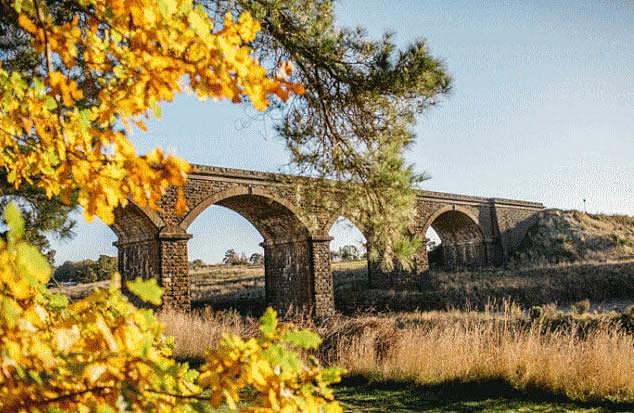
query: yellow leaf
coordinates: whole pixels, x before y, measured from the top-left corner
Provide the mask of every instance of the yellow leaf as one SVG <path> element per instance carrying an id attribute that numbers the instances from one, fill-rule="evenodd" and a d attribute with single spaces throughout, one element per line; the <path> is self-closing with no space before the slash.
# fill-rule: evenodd
<path id="1" fill-rule="evenodd" d="M 88 380 L 91 385 L 98 381 L 101 376 L 107 371 L 107 366 L 102 363 L 94 363 L 86 367 L 83 374 L 84 378 Z"/>
<path id="2" fill-rule="evenodd" d="M 18 22 L 21 27 L 25 30 L 30 33 L 36 33 L 38 29 L 36 25 L 25 15 L 21 13 L 18 17 Z"/>
<path id="3" fill-rule="evenodd" d="M 71 328 L 67 328 L 57 329 L 54 333 L 54 341 L 56 350 L 64 353 L 68 351 L 77 341 L 80 337 L 80 331 L 77 325 L 75 325 Z"/>
<path id="4" fill-rule="evenodd" d="M 179 189 L 177 196 L 175 207 L 176 214 L 179 216 L 183 216 L 188 210 L 188 208 L 186 200 L 183 191 Z"/>

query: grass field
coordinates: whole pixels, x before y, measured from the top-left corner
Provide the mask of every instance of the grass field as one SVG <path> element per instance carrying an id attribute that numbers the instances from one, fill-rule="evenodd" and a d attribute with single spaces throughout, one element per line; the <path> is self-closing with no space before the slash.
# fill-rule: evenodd
<path id="1" fill-rule="evenodd" d="M 410 311 L 461 308 L 482 309 L 492 302 L 512 301 L 524 307 L 554 303 L 566 307 L 579 300 L 588 299 L 595 305 L 602 305 L 601 309 L 622 308 L 634 301 L 634 260 L 615 262 L 600 262 L 552 265 L 526 270 L 503 269 L 453 273 L 434 271 L 425 277 L 418 291 L 394 291 L 370 288 L 367 279 L 367 267 L 364 261 L 333 263 L 333 276 L 336 306 L 339 311 L 349 314 L 370 309 Z M 262 267 L 252 266 L 209 266 L 192 273 L 192 298 L 198 307 L 209 305 L 218 309 L 237 309 L 244 313 L 259 314 L 265 306 L 264 291 L 264 272 Z"/>
<path id="2" fill-rule="evenodd" d="M 620 408 L 634 403 L 634 349 L 633 320 L 626 325 L 625 315 L 614 312 L 577 314 L 559 312 L 533 319 L 513 304 L 484 311 L 441 311 L 345 316 L 338 316 L 316 326 L 308 318 L 296 318 L 294 323 L 316 329 L 325 340 L 319 355 L 325 364 L 344 366 L 351 375 L 388 383 L 400 383 L 400 387 L 388 391 L 405 394 L 410 387 L 427 389 L 431 397 L 452 383 L 461 385 L 460 389 L 482 386 L 494 395 L 512 388 L 513 394 L 500 393 L 497 402 L 477 399 L 478 403 L 502 403 L 539 395 L 536 406 L 546 403 L 581 403 L 585 405 L 613 405 Z M 258 327 L 255 319 L 241 316 L 236 312 L 217 312 L 207 309 L 196 313 L 167 312 L 159 315 L 167 327 L 167 333 L 175 337 L 177 357 L 184 360 L 200 360 L 206 347 L 214 346 L 223 331 L 245 336 L 253 335 Z M 341 393 L 351 406 L 365 401 L 357 398 L 364 393 L 343 388 Z M 374 386 L 369 397 L 380 397 L 382 388 Z M 477 392 L 467 396 L 467 400 L 482 396 Z M 392 396 L 395 403 L 401 396 Z M 461 395 L 456 398 L 465 401 Z"/>
<path id="3" fill-rule="evenodd" d="M 332 263 L 337 309 L 345 311 L 319 325 L 305 317 L 293 318 L 296 324 L 316 329 L 325 340 L 319 355 L 325 364 L 344 366 L 349 372 L 344 382 L 335 391 L 348 412 L 485 411 L 634 411 L 634 315 L 621 311 L 634 298 L 634 261 L 549 266 L 525 271 L 485 271 L 465 273 L 432 273 L 420 291 L 381 291 L 368 288 L 366 267 L 364 262 Z M 208 266 L 193 272 L 192 295 L 199 309 L 190 313 L 164 312 L 159 315 L 169 334 L 175 337 L 177 358 L 196 364 L 202 358 L 206 348 L 213 347 L 224 331 L 248 337 L 257 333 L 257 320 L 248 314 L 258 314 L 264 306 L 263 269 L 257 266 Z M 593 303 L 589 310 L 579 307 L 570 312 L 571 301 L 588 297 L 603 299 L 610 302 Z M 81 296 L 100 283 L 64 289 L 70 296 Z M 376 309 L 413 309 L 428 309 L 424 311 L 380 312 Z M 529 311 L 531 305 L 554 302 L 559 305 L 551 304 Z M 521 305 L 509 303 L 508 298 L 517 299 Z M 600 307 L 611 311 L 596 311 Z"/>

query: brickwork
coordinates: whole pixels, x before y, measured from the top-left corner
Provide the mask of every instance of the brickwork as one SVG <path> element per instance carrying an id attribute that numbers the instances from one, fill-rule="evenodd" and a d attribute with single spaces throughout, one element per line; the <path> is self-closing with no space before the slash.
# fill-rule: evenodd
<path id="1" fill-rule="evenodd" d="M 313 203 L 305 190 L 311 185 L 311 179 L 258 172 L 195 165 L 184 191 L 190 209 L 184 217 L 175 215 L 176 191 L 171 187 L 160 201 L 159 211 L 146 211 L 131 204 L 117 210 L 115 223 L 112 227 L 118 237 L 119 269 L 125 279 L 137 277 L 156 277 L 165 288 L 164 305 L 184 309 L 190 308 L 187 242 L 191 237 L 186 228 L 210 205 L 220 205 L 231 209 L 249 220 L 264 238 L 266 301 L 282 312 L 292 309 L 311 310 L 317 317 L 325 317 L 335 312 L 330 257 L 329 229 L 336 219 Z M 542 204 L 421 191 L 418 198 L 416 220 L 410 224 L 410 232 L 424 239 L 427 229 L 432 226 L 441 238 L 443 245 L 443 262 L 448 269 L 502 263 L 523 237 L 537 211 L 543 208 Z M 394 270 L 387 275 L 375 265 L 369 262 L 369 277 L 372 285 L 381 288 L 419 288 L 428 272 L 427 249 L 422 248 L 415 254 L 413 271 Z"/>
<path id="2" fill-rule="evenodd" d="M 323 318 L 334 314 L 334 293 L 333 280 L 331 268 L 330 245 L 331 237 L 327 237 L 320 239 L 313 239 L 311 247 L 314 296 L 313 300 L 316 317 Z"/>
<path id="3" fill-rule="evenodd" d="M 313 295 L 312 278 L 310 262 L 310 250 L 309 239 L 295 241 L 276 244 L 265 244 L 265 274 L 266 296 L 267 303 L 277 308 L 280 312 L 284 313 L 290 310 L 297 311 L 307 310 L 312 307 Z"/>
<path id="4" fill-rule="evenodd" d="M 167 307 L 174 308 L 181 310 L 189 310 L 191 302 L 190 299 L 190 283 L 188 263 L 187 241 L 192 237 L 184 232 L 174 233 L 163 233 L 159 235 L 160 251 L 160 263 L 161 273 L 160 282 L 164 288 L 163 305 Z"/>

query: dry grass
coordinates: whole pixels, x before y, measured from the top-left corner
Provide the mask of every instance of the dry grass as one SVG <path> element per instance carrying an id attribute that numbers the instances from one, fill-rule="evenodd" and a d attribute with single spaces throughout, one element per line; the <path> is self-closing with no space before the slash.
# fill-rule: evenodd
<path id="1" fill-rule="evenodd" d="M 541 266 L 547 263 L 555 263 L 585 261 L 602 261 L 634 257 L 634 217 L 619 215 L 587 214 L 580 211 L 549 209 L 541 211 L 537 214 L 537 223 L 530 228 L 527 235 L 513 256 L 511 261 L 516 263 L 520 267 Z"/>
<path id="2" fill-rule="evenodd" d="M 451 308 L 473 308 L 482 309 L 492 301 L 512 300 L 525 308 L 552 303 L 567 307 L 572 303 L 587 298 L 593 303 L 616 303 L 615 307 L 621 308 L 633 302 L 634 292 L 634 261 L 608 263 L 589 263 L 550 265 L 539 269 L 521 270 L 503 269 L 462 272 L 457 273 L 434 271 L 424 278 L 421 288 L 415 291 L 407 291 L 376 289 L 369 289 L 365 276 L 364 269 L 356 270 L 356 274 L 343 277 L 335 275 L 335 300 L 339 311 L 350 313 L 369 308 L 400 311 L 446 309 Z"/>
<path id="3" fill-rule="evenodd" d="M 236 312 L 225 311 L 221 312 L 215 312 L 208 310 L 193 311 L 189 313 L 173 311 L 159 312 L 159 319 L 166 325 L 166 334 L 174 337 L 176 345 L 174 355 L 179 359 L 203 359 L 206 349 L 215 347 L 224 332 L 244 336 L 254 335 L 257 330 L 257 325 L 254 319 L 244 319 Z"/>
<path id="4" fill-rule="evenodd" d="M 541 322 L 530 323 L 518 307 L 506 305 L 498 311 L 492 309 L 482 312 L 468 311 L 401 313 L 382 315 L 338 316 L 319 326 L 312 326 L 325 338 L 321 356 L 325 363 L 341 365 L 351 373 L 388 380 L 403 380 L 427 384 L 450 382 L 483 382 L 493 380 L 502 380 L 521 390 L 538 390 L 564 395 L 576 400 L 593 400 L 634 401 L 634 336 L 617 327 L 612 316 L 587 314 L 575 321 L 556 328 Z M 234 312 L 215 312 L 208 311 L 189 314 L 164 313 L 159 316 L 166 323 L 167 333 L 175 336 L 177 358 L 198 359 L 202 357 L 206 348 L 215 344 L 223 331 L 246 336 L 256 332 L 256 321 L 251 318 L 242 318 Z M 585 328 L 582 321 L 591 318 L 595 321 L 591 329 Z M 296 323 L 310 326 L 309 320 L 301 319 Z"/>
<path id="5" fill-rule="evenodd" d="M 338 311 L 354 313 L 368 309 L 409 311 L 457 308 L 473 308 L 482 309 L 491 301 L 513 300 L 526 308 L 535 305 L 542 305 L 553 302 L 566 307 L 579 300 L 588 299 L 593 303 L 615 302 L 619 308 L 631 303 L 634 296 L 634 260 L 620 262 L 561 264 L 526 270 L 500 269 L 453 273 L 436 271 L 425 277 L 420 290 L 410 291 L 369 289 L 366 263 L 362 261 L 333 263 L 333 274 L 335 301 Z M 264 286 L 264 272 L 262 267 L 234 266 L 217 266 L 192 274 L 191 295 L 196 306 L 210 305 L 217 309 L 235 308 L 244 313 L 258 314 L 265 307 Z"/>
<path id="6" fill-rule="evenodd" d="M 566 396 L 576 400 L 607 400 L 634 401 L 634 340 L 631 335 L 616 331 L 608 325 L 595 329 L 583 337 L 570 332 L 554 331 L 542 332 L 538 325 L 527 330 L 498 323 L 467 323 L 439 326 L 429 329 L 421 328 L 395 329 L 389 325 L 377 326 L 350 337 L 341 337 L 334 348 L 334 359 L 352 373 L 394 380 L 406 380 L 424 384 L 432 384 L 455 381 L 464 382 L 477 382 L 503 379 L 517 389 L 530 391 L 536 389 Z"/>

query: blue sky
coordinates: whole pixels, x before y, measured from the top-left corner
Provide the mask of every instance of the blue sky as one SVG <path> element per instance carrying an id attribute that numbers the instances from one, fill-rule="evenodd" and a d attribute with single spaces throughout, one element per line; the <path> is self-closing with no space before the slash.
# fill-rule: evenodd
<path id="1" fill-rule="evenodd" d="M 406 158 L 433 178 L 422 185 L 430 190 L 541 201 L 548 207 L 583 209 L 582 199 L 586 197 L 588 211 L 634 215 L 634 5 L 628 2 L 577 1 L 573 2 L 371 1 L 338 2 L 337 15 L 339 25 L 365 26 L 373 37 L 387 30 L 396 32 L 396 41 L 402 46 L 417 38 L 426 38 L 431 52 L 442 59 L 455 80 L 453 92 L 420 117 L 416 129 L 417 141 Z M 162 120 L 152 123 L 148 132 L 131 137 L 141 152 L 158 145 L 196 163 L 277 172 L 289 159 L 271 127 L 273 122 L 246 106 L 200 101 L 185 95 L 164 106 Z M 261 238 L 255 229 L 240 216 L 217 205 L 204 212 L 191 226 L 190 259 L 200 258 L 208 262 L 218 262 L 229 247 L 248 254 L 257 250 Z M 80 216 L 76 236 L 72 242 L 55 243 L 57 264 L 67 259 L 91 258 L 103 253 L 115 255 L 114 234 L 101 223 L 86 224 Z M 361 238 L 359 234 L 341 225 L 334 229 L 335 247 Z"/>

